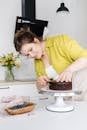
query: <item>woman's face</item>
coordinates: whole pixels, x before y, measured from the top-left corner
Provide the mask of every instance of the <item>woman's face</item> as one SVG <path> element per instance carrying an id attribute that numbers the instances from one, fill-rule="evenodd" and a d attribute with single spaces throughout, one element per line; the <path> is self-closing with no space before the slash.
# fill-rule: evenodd
<path id="1" fill-rule="evenodd" d="M 22 48 L 21 49 L 21 54 L 25 55 L 23 56 L 28 56 L 30 58 L 40 59 L 43 54 L 43 50 L 40 42 L 38 39 L 35 39 L 34 42 L 30 43 L 27 43 L 23 44 Z"/>

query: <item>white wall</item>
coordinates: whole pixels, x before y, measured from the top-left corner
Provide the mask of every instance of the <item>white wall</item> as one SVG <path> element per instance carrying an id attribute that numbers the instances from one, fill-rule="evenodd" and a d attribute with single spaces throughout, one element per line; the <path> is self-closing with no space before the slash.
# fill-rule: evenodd
<path id="1" fill-rule="evenodd" d="M 21 16 L 21 0 L 0 0 L 0 55 L 7 54 L 8 52 L 12 52 L 12 50 L 15 54 L 16 53 L 13 42 L 15 28 L 16 16 Z M 13 69 L 15 70 L 14 74 L 16 79 L 35 79 L 36 75 L 35 74 L 33 60 L 27 60 L 26 58 L 22 57 L 21 56 L 22 62 L 22 64 L 20 68 L 18 69 Z M 0 66 L 0 80 L 4 80 L 5 74 L 5 67 Z"/>
<path id="2" fill-rule="evenodd" d="M 13 41 L 15 26 L 16 16 L 21 15 L 21 0 L 0 0 L 0 55 L 5 54 L 8 52 L 16 51 L 15 50 L 13 45 Z M 0 66 L 0 79 L 4 79 L 4 68 Z"/>
<path id="3" fill-rule="evenodd" d="M 4 53 L 3 54 L 10 51 L 14 51 L 13 43 L 13 39 L 15 27 L 15 24 L 16 16 L 21 15 L 21 0 L 0 0 L 0 54 Z"/>
<path id="4" fill-rule="evenodd" d="M 49 27 L 49 35 L 60 34 L 64 33 L 68 34 L 75 39 L 83 46 L 87 48 L 87 37 L 86 39 L 87 35 L 87 13 L 86 15 L 87 9 L 87 0 L 42 0 L 44 1 L 40 0 L 36 0 L 36 16 L 39 20 L 40 19 L 48 20 L 49 22 L 48 29 Z M 61 2 L 64 2 L 66 6 L 67 6 L 70 11 L 70 14 L 62 13 L 56 13 L 57 8 L 59 7 Z"/>

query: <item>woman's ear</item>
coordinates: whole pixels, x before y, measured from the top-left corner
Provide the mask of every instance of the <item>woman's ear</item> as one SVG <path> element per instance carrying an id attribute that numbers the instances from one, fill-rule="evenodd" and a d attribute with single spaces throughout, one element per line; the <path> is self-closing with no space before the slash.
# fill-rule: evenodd
<path id="1" fill-rule="evenodd" d="M 35 44 L 36 43 L 40 43 L 39 39 L 35 38 L 34 39 Z"/>

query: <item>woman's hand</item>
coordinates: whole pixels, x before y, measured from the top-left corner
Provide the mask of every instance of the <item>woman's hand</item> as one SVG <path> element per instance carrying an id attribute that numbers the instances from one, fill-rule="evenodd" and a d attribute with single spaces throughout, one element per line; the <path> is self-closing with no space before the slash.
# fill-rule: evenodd
<path id="1" fill-rule="evenodd" d="M 86 66 L 87 68 L 87 58 L 79 58 L 74 62 L 66 69 L 61 73 L 57 80 L 57 82 L 62 81 L 60 82 L 66 81 L 67 82 L 71 82 L 72 78 L 72 76 L 73 72 L 78 71 L 81 69 L 85 68 Z"/>
<path id="2" fill-rule="evenodd" d="M 49 80 L 47 76 L 42 76 L 38 78 L 37 81 L 37 88 L 40 89 L 43 87 L 45 87 L 48 83 Z"/>
<path id="3" fill-rule="evenodd" d="M 59 82 L 59 81 L 63 82 L 63 81 L 67 82 L 71 82 L 72 80 L 72 73 L 73 75 L 72 71 L 71 71 L 67 69 L 63 71 L 60 75 L 56 81 Z"/>

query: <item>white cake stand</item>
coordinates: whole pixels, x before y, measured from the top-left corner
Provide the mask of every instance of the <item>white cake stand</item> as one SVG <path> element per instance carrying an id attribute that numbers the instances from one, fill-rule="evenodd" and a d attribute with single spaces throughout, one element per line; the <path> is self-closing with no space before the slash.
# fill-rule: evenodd
<path id="1" fill-rule="evenodd" d="M 55 98 L 55 102 L 54 103 L 47 106 L 46 109 L 50 111 L 57 112 L 66 112 L 74 110 L 74 106 L 69 102 L 66 103 L 64 100 L 64 97 L 68 97 L 81 94 L 81 91 L 75 91 L 71 90 L 67 91 L 51 90 L 47 88 L 42 88 L 41 91 L 46 92 L 50 94 L 53 94 Z"/>

